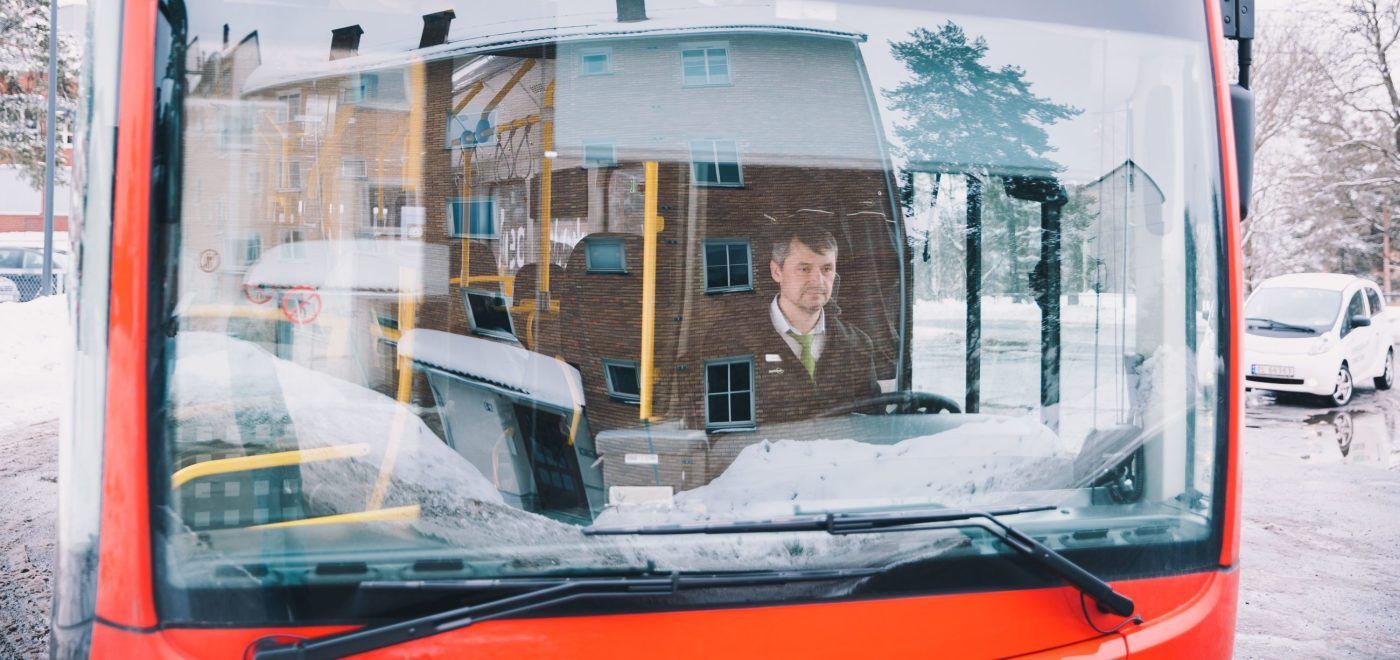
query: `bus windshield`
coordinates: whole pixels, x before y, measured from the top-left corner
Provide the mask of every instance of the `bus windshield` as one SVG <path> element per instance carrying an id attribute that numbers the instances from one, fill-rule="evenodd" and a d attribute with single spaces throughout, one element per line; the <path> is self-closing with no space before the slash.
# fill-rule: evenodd
<path id="1" fill-rule="evenodd" d="M 153 501 L 162 617 L 190 621 L 321 621 L 355 614 L 345 599 L 306 599 L 295 594 L 385 580 L 912 567 L 906 575 L 825 590 L 797 584 L 733 598 L 754 602 L 1052 584 L 977 525 L 845 536 L 809 531 L 746 534 L 596 535 L 597 530 L 848 513 L 1030 507 L 1006 520 L 1106 579 L 1199 570 L 1218 556 L 1223 329 L 1220 144 L 1204 9 L 1151 2 L 712 2 L 704 0 L 472 3 L 424 15 L 390 0 L 312 6 L 290 0 L 192 0 L 162 4 L 157 93 L 158 272 Z"/>

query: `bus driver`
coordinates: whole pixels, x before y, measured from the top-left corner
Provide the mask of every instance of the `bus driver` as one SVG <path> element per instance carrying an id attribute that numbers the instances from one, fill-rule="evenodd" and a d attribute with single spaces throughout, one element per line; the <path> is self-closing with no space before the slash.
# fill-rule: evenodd
<path id="1" fill-rule="evenodd" d="M 838 245 L 833 235 L 827 230 L 799 223 L 776 238 L 771 250 L 770 275 L 779 288 L 769 307 L 772 332 L 755 338 L 756 393 L 759 422 L 780 422 L 816 416 L 837 408 L 846 407 L 879 394 L 872 342 L 863 331 L 836 318 L 831 300 L 837 276 Z"/>

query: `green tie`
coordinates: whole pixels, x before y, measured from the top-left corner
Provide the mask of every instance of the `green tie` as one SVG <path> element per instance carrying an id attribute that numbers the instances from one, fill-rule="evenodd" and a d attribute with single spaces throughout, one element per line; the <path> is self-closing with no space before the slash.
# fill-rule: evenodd
<path id="1" fill-rule="evenodd" d="M 799 359 L 802 364 L 806 369 L 810 377 L 814 376 L 816 361 L 812 351 L 813 335 L 807 334 L 799 334 L 789 329 L 788 334 L 798 343 L 801 348 Z"/>

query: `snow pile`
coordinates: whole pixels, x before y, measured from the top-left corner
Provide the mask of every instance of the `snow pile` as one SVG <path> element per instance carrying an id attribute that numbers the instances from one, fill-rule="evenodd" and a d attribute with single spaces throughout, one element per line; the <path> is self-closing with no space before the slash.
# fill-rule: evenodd
<path id="1" fill-rule="evenodd" d="M 24 303 L 0 303 L 0 434 L 25 426 L 57 418 L 70 398 L 69 370 L 67 364 L 67 349 L 69 341 L 67 298 L 63 296 L 51 296 Z"/>

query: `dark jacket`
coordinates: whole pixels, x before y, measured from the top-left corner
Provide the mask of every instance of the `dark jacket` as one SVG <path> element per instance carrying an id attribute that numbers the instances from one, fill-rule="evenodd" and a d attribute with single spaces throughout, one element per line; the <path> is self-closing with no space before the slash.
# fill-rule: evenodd
<path id="1" fill-rule="evenodd" d="M 879 394 L 872 343 L 864 332 L 827 314 L 826 323 L 826 340 L 814 373 L 811 377 L 790 347 L 770 324 L 760 337 L 746 337 L 744 343 L 752 347 L 754 357 L 756 408 L 757 422 L 762 425 L 811 418 Z"/>

